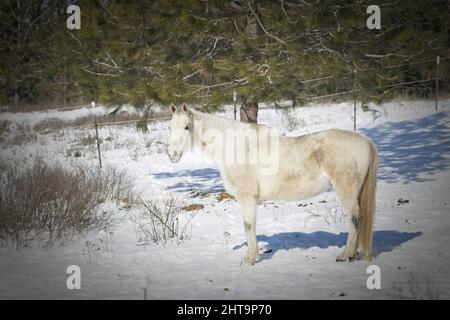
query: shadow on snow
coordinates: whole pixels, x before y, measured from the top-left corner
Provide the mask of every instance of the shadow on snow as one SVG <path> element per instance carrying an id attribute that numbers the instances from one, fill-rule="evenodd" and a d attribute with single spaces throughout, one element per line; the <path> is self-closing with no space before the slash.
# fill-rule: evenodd
<path id="1" fill-rule="evenodd" d="M 273 251 L 260 255 L 260 261 L 272 258 L 275 253 L 280 250 L 301 249 L 306 249 L 314 247 L 322 248 L 322 249 L 334 246 L 340 247 L 344 247 L 346 243 L 348 234 L 343 232 L 337 234 L 321 231 L 309 233 L 295 232 L 288 232 L 278 233 L 270 236 L 262 235 L 257 235 L 257 241 L 263 241 L 268 243 Z M 421 235 L 423 232 L 411 232 L 388 231 L 384 230 L 382 231 L 375 231 L 373 241 L 373 250 L 372 255 L 375 257 L 384 252 L 388 252 L 408 241 Z M 232 250 L 237 250 L 247 245 L 245 241 L 244 243 L 235 246 Z"/>
<path id="2" fill-rule="evenodd" d="M 377 146 L 380 160 L 378 176 L 378 179 L 390 182 L 402 182 L 405 184 L 413 181 L 418 182 L 426 181 L 431 179 L 420 178 L 419 174 L 423 173 L 434 174 L 434 173 L 447 170 L 450 166 L 450 161 L 448 156 L 450 152 L 450 118 L 448 112 L 440 112 L 429 116 L 415 120 L 396 122 L 383 123 L 375 127 L 368 129 L 361 129 L 360 131 L 372 139 Z"/>
<path id="3" fill-rule="evenodd" d="M 201 168 L 203 169 L 185 170 L 174 172 L 165 172 L 153 173 L 152 176 L 157 179 L 169 179 L 178 178 L 174 184 L 169 185 L 166 189 L 178 192 L 186 192 L 194 190 L 201 192 L 210 193 L 220 192 L 225 191 L 221 181 L 220 173 L 217 169 L 209 168 Z"/>

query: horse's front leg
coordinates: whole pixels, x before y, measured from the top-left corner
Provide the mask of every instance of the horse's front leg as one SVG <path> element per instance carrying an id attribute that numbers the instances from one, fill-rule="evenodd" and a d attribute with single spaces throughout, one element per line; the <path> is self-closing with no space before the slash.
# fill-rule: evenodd
<path id="1" fill-rule="evenodd" d="M 258 249 L 256 239 L 256 199 L 252 197 L 248 196 L 238 197 L 237 198 L 243 217 L 244 227 L 246 234 L 248 250 L 246 255 L 240 264 L 248 266 L 252 265 L 256 262 L 258 255 Z"/>

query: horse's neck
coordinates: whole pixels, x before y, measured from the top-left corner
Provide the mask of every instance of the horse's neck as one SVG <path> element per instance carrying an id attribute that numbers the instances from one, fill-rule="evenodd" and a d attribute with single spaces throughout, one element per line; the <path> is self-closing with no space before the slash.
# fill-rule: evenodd
<path id="1" fill-rule="evenodd" d="M 203 134 L 204 128 L 204 121 L 203 116 L 197 113 L 196 112 L 193 116 L 194 134 L 194 145 L 198 147 L 201 147 L 202 145 Z"/>
<path id="2" fill-rule="evenodd" d="M 226 129 L 225 124 L 226 120 L 215 117 L 211 115 L 205 114 L 197 111 L 193 113 L 194 129 L 194 145 L 204 152 L 210 157 L 217 162 L 223 159 L 216 159 L 217 155 L 214 151 L 215 145 L 214 147 L 215 140 L 211 139 L 211 135 L 207 133 L 209 129 L 210 130 L 220 131 Z M 231 120 L 229 124 L 232 124 Z"/>

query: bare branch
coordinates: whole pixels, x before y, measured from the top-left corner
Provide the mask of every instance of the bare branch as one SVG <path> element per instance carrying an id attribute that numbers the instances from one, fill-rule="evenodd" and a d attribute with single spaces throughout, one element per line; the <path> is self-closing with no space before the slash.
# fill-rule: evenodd
<path id="1" fill-rule="evenodd" d="M 183 81 L 184 79 L 184 81 L 197 74 L 201 72 L 203 70 L 201 69 L 198 70 L 190 74 L 185 76 L 185 77 L 182 78 Z"/>
<path id="2" fill-rule="evenodd" d="M 277 37 L 278 36 L 273 35 L 266 30 L 258 16 L 252 7 L 253 6 L 249 3 L 248 2 L 248 6 L 251 12 L 258 22 L 259 25 L 266 35 L 279 42 L 283 44 L 283 45 L 287 45 L 284 41 Z"/>
<path id="3" fill-rule="evenodd" d="M 101 73 L 92 71 L 84 67 L 83 68 L 84 71 L 89 73 L 92 74 L 100 76 L 114 77 L 118 77 L 118 75 L 117 74 L 105 73 Z"/>

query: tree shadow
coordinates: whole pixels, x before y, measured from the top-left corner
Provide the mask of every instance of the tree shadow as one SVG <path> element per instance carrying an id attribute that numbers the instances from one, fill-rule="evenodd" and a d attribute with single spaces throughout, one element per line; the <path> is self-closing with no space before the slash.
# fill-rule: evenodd
<path id="1" fill-rule="evenodd" d="M 400 181 L 406 184 L 413 181 L 418 182 L 433 180 L 419 177 L 421 173 L 433 174 L 438 172 L 447 170 L 450 166 L 450 162 L 448 156 L 450 152 L 450 118 L 448 112 L 440 112 L 429 116 L 415 120 L 396 122 L 383 123 L 375 127 L 368 129 L 361 129 L 360 131 L 372 139 L 377 146 L 380 160 L 379 167 L 378 178 L 391 183 Z"/>
<path id="2" fill-rule="evenodd" d="M 174 183 L 169 185 L 166 189 L 181 192 L 188 192 L 194 190 L 205 193 L 213 193 L 225 191 L 222 182 L 219 170 L 212 168 L 201 168 L 203 169 L 183 170 L 175 172 L 160 172 L 151 174 L 154 178 L 162 180 L 172 180 L 173 178 L 177 178 Z M 179 181 L 181 177 L 185 181 Z"/>
<path id="3" fill-rule="evenodd" d="M 309 233 L 295 232 L 288 232 L 278 233 L 270 236 L 262 235 L 257 235 L 257 241 L 263 241 L 268 243 L 271 247 L 271 251 L 260 255 L 260 261 L 262 260 L 271 259 L 276 252 L 280 250 L 287 250 L 299 248 L 302 249 L 307 249 L 312 247 L 316 247 L 324 249 L 333 246 L 344 247 L 347 241 L 348 233 L 344 232 L 337 234 L 321 231 Z M 422 232 L 403 232 L 387 230 L 374 231 L 372 257 L 377 257 L 380 253 L 392 251 L 395 248 L 412 239 L 422 235 Z M 232 250 L 237 250 L 247 245 L 245 241 L 244 243 L 234 246 Z"/>

